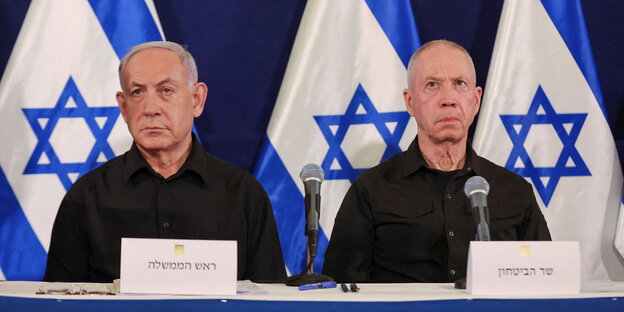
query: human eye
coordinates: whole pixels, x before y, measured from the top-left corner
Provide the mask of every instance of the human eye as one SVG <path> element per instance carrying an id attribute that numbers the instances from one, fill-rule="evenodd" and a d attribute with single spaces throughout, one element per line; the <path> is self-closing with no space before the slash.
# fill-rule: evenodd
<path id="1" fill-rule="evenodd" d="M 131 90 L 131 95 L 133 96 L 137 96 L 141 95 L 142 91 L 140 88 L 136 88 L 136 89 Z"/>
<path id="2" fill-rule="evenodd" d="M 162 93 L 166 95 L 171 94 L 175 91 L 171 88 L 167 87 L 163 87 L 161 90 Z"/>
<path id="3" fill-rule="evenodd" d="M 437 86 L 437 82 L 435 81 L 427 81 L 426 83 L 426 87 L 431 88 L 435 88 Z"/>
<path id="4" fill-rule="evenodd" d="M 469 85 L 467 81 L 463 80 L 457 80 L 455 83 L 457 87 L 461 90 L 467 90 L 468 86 Z"/>

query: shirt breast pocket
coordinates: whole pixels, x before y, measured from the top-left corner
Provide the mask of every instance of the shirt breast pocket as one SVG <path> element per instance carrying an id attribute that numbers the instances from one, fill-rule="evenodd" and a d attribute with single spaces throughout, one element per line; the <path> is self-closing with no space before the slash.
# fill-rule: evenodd
<path id="1" fill-rule="evenodd" d="M 373 202 L 373 211 L 376 217 L 377 224 L 384 220 L 394 220 L 415 219 L 426 216 L 434 211 L 434 204 L 432 200 L 428 199 L 424 199 L 419 202 L 403 202 L 387 200 L 378 200 Z"/>
<path id="2" fill-rule="evenodd" d="M 490 226 L 490 229 L 492 240 L 517 240 L 519 236 L 518 233 L 522 223 L 523 213 L 523 209 L 520 204 L 508 201 L 503 202 L 497 201 L 489 201 Z"/>
<path id="3" fill-rule="evenodd" d="M 443 219 L 441 209 L 436 209 L 436 203 L 432 200 L 426 198 L 418 202 L 400 202 L 385 200 L 374 202 L 373 207 L 375 222 L 376 245 L 377 253 L 382 255 L 385 259 L 393 261 L 403 261 L 417 257 L 425 250 L 430 250 L 432 245 L 436 242 L 443 231 Z"/>

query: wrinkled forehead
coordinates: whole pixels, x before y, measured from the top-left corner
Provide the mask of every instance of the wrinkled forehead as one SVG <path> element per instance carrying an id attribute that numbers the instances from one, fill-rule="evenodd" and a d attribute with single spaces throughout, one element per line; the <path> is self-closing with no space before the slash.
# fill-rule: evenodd
<path id="1" fill-rule="evenodd" d="M 415 77 L 422 78 L 432 76 L 450 76 L 454 78 L 460 77 L 468 80 L 472 82 L 476 82 L 476 75 L 473 63 L 469 55 L 464 51 L 452 46 L 441 43 L 430 47 L 420 52 L 414 60 L 413 73 Z"/>
<path id="2" fill-rule="evenodd" d="M 127 64 L 125 69 L 130 67 L 150 65 L 148 66 L 152 67 L 159 67 L 164 66 L 168 67 L 177 66 L 184 66 L 183 61 L 175 52 L 162 48 L 155 47 L 142 50 L 137 52 L 128 59 Z"/>
<path id="3" fill-rule="evenodd" d="M 139 79 L 142 80 L 161 79 L 165 76 L 170 79 L 187 79 L 187 74 L 183 62 L 175 52 L 160 48 L 150 48 L 138 52 L 129 59 L 121 74 L 126 83 L 131 83 L 131 80 Z"/>

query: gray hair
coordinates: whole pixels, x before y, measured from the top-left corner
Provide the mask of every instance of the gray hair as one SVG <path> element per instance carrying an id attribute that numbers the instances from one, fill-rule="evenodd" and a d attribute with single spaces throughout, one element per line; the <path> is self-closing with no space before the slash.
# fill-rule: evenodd
<path id="1" fill-rule="evenodd" d="M 417 59 L 423 52 L 431 47 L 438 45 L 444 45 L 448 47 L 456 49 L 464 53 L 469 61 L 471 65 L 475 81 L 474 82 L 476 85 L 476 73 L 473 61 L 470 55 L 466 49 L 462 46 L 452 41 L 447 40 L 443 39 L 436 40 L 430 41 L 421 46 L 418 50 L 414 52 L 409 61 L 407 69 L 407 77 L 408 89 L 412 86 L 413 79 L 413 75 L 415 64 Z"/>
<path id="2" fill-rule="evenodd" d="M 155 48 L 167 49 L 177 54 L 187 69 L 189 86 L 191 86 L 198 82 L 198 73 L 195 61 L 192 55 L 188 52 L 186 48 L 176 43 L 168 41 L 151 41 L 136 45 L 126 54 L 122 57 L 118 70 L 120 83 L 123 90 L 124 87 L 123 78 L 122 74 L 130 59 L 137 53 L 143 50 Z"/>

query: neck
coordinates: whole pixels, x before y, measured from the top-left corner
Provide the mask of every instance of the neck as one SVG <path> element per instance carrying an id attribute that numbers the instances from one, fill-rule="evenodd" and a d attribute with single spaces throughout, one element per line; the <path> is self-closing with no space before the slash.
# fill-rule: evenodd
<path id="1" fill-rule="evenodd" d="M 458 170 L 464 167 L 466 156 L 467 137 L 455 142 L 448 141 L 440 142 L 434 142 L 426 137 L 418 136 L 419 147 L 422 155 L 426 162 L 431 168 L 443 171 L 449 171 Z"/>
<path id="2" fill-rule="evenodd" d="M 170 150 L 148 150 L 138 145 L 137 146 L 140 153 L 152 169 L 166 179 L 178 172 L 188 157 L 192 147 L 192 140 L 190 140 L 186 143 L 180 143 L 178 148 Z"/>

